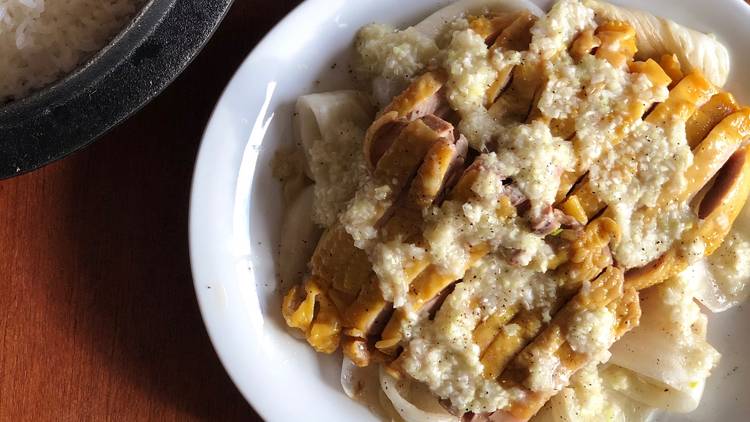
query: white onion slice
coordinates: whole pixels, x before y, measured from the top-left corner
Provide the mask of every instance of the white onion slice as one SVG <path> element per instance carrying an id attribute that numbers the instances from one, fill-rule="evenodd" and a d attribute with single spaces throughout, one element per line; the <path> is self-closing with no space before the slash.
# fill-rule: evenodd
<path id="1" fill-rule="evenodd" d="M 372 121 L 372 113 L 370 101 L 366 95 L 358 91 L 352 90 L 341 90 L 307 95 L 299 97 L 296 104 L 296 117 L 294 121 L 298 139 L 301 141 L 307 161 L 305 170 L 308 177 L 315 181 L 315 174 L 309 163 L 311 150 L 313 143 L 324 140 L 336 139 L 336 133 L 340 128 L 340 121 L 349 121 L 362 128 L 367 128 Z"/>
<path id="2" fill-rule="evenodd" d="M 365 404 L 373 410 L 377 412 L 381 410 L 378 397 L 380 388 L 378 376 L 378 370 L 376 366 L 372 365 L 364 368 L 356 366 L 349 358 L 344 357 L 342 361 L 342 365 L 340 381 L 343 389 L 349 398 Z"/>
<path id="3" fill-rule="evenodd" d="M 695 281 L 682 275 L 641 292 L 641 303 L 642 315 L 639 326 L 629 332 L 612 347 L 610 363 L 632 371 L 635 375 L 629 383 L 632 387 L 621 392 L 647 404 L 678 412 L 690 412 L 698 406 L 703 389 L 703 383 L 718 362 L 719 354 L 706 340 L 706 317 L 694 301 Z"/>
<path id="4" fill-rule="evenodd" d="M 387 78 L 379 76 L 372 79 L 372 94 L 378 108 L 382 109 L 392 101 L 392 99 L 402 92 L 408 85 L 408 81 L 406 79 L 394 78 Z"/>
<path id="5" fill-rule="evenodd" d="M 436 39 L 448 23 L 467 14 L 477 14 L 485 11 L 500 13 L 527 10 L 531 13 L 537 16 L 541 16 L 545 14 L 540 8 L 530 1 L 526 0 L 459 0 L 435 12 L 413 27 L 432 39 Z"/>
<path id="6" fill-rule="evenodd" d="M 612 364 L 601 367 L 585 367 L 573 377 L 569 386 L 563 389 L 548 401 L 542 409 L 532 418 L 530 422 L 597 422 L 605 420 L 609 422 L 646 422 L 654 415 L 655 409 L 611 389 L 612 384 L 607 377 L 607 369 L 612 368 Z"/>
<path id="7" fill-rule="evenodd" d="M 750 201 L 744 207 L 735 222 L 723 245 L 709 257 L 695 263 L 685 271 L 686 276 L 697 279 L 698 289 L 695 297 L 705 306 L 713 312 L 721 312 L 729 309 L 745 301 L 750 293 L 750 278 L 748 269 L 750 257 L 748 255 L 747 242 L 750 238 Z"/>
<path id="8" fill-rule="evenodd" d="M 459 418 L 445 411 L 434 396 L 427 398 L 423 391 L 419 391 L 419 386 L 414 383 L 399 382 L 391 376 L 381 367 L 379 375 L 380 379 L 380 386 L 399 414 L 406 422 L 457 422 Z M 409 396 L 410 393 L 416 393 L 414 397 Z M 405 397 L 408 396 L 414 401 L 414 403 Z M 418 408 L 416 404 L 421 405 Z"/>
<path id="9" fill-rule="evenodd" d="M 678 389 L 670 386 L 648 377 L 643 376 L 629 370 L 613 365 L 603 370 L 602 374 L 604 379 L 611 388 L 623 397 L 648 406 L 667 410 L 673 412 L 684 413 L 694 410 L 699 404 L 705 384 L 705 380 L 696 381 L 695 384 Z"/>
<path id="10" fill-rule="evenodd" d="M 305 188 L 286 208 L 282 224 L 279 248 L 278 272 L 282 282 L 299 282 L 306 271 L 307 262 L 313 252 L 321 231 L 312 221 L 314 189 L 311 184 Z"/>
<path id="11" fill-rule="evenodd" d="M 609 400 L 617 404 L 623 413 L 624 417 L 624 421 L 629 422 L 639 421 L 644 422 L 652 421 L 658 413 L 658 409 L 646 405 L 630 398 L 616 391 L 608 390 L 607 394 L 608 400 Z"/>
<path id="12" fill-rule="evenodd" d="M 705 258 L 694 263 L 683 272 L 684 276 L 694 279 L 698 285 L 698 289 L 696 293 L 696 299 L 702 304 L 710 310 L 715 313 L 726 311 L 741 302 L 731 300 L 721 291 L 716 282 L 714 275 L 709 269 Z"/>

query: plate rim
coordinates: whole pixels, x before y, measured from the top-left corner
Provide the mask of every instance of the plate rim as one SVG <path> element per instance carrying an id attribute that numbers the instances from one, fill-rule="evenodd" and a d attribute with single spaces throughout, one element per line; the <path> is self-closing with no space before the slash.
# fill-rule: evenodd
<path id="1" fill-rule="evenodd" d="M 207 153 L 205 146 L 206 136 L 209 132 L 219 110 L 219 105 L 225 101 L 242 71 L 260 51 L 268 47 L 273 37 L 277 35 L 282 27 L 289 26 L 296 16 L 303 13 L 305 9 L 318 0 L 304 0 L 293 8 L 266 33 L 247 55 L 227 83 L 215 104 L 201 137 L 201 141 L 196 157 L 194 169 L 191 180 L 188 222 L 188 240 L 191 274 L 202 321 L 210 340 L 212 346 L 227 375 L 246 401 L 263 420 L 272 420 L 272 410 L 266 404 L 252 398 L 256 395 L 244 388 L 244 384 L 237 379 L 239 375 L 230 370 L 232 366 L 226 351 L 222 346 L 223 342 L 219 338 L 218 327 L 214 327 L 211 318 L 213 311 L 204 296 L 204 287 L 196 276 L 197 268 L 197 245 L 200 241 L 198 234 L 198 226 L 203 223 L 196 218 L 196 192 L 198 188 L 202 159 Z"/>

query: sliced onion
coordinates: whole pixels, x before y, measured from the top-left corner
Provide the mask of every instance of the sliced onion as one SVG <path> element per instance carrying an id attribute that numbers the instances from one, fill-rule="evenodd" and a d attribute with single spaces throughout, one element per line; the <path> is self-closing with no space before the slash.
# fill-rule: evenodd
<path id="1" fill-rule="evenodd" d="M 645 404 L 632 399 L 615 391 L 609 390 L 607 394 L 608 400 L 614 403 L 616 403 L 623 413 L 624 421 L 630 422 L 633 421 L 638 421 L 647 422 L 653 420 L 659 412 L 657 408 L 650 407 Z"/>
<path id="2" fill-rule="evenodd" d="M 487 11 L 499 13 L 527 10 L 531 13 L 537 16 L 541 16 L 545 14 L 540 8 L 530 1 L 526 0 L 459 0 L 435 12 L 413 27 L 434 40 L 442 32 L 447 23 L 465 15 L 481 13 L 486 10 Z"/>
<path id="3" fill-rule="evenodd" d="M 281 280 L 287 283 L 300 281 L 306 269 L 306 264 L 313 251 L 321 230 L 313 223 L 312 218 L 314 194 L 312 184 L 303 190 L 287 207 L 283 218 L 279 248 L 278 272 Z"/>
<path id="4" fill-rule="evenodd" d="M 661 382 L 626 369 L 612 365 L 603 371 L 603 375 L 608 382 L 613 394 L 617 392 L 624 399 L 654 408 L 664 409 L 672 412 L 685 413 L 694 410 L 699 404 L 705 384 L 705 380 L 696 381 L 695 383 L 678 388 L 672 387 Z M 617 381 L 609 381 L 613 376 L 617 378 Z M 622 383 L 623 377 L 626 382 Z"/>
<path id="5" fill-rule="evenodd" d="M 400 415 L 396 410 L 390 400 L 385 394 L 383 388 L 378 388 L 379 394 L 379 403 L 384 413 L 384 420 L 394 422 L 404 422 L 403 418 Z"/>
<path id="6" fill-rule="evenodd" d="M 349 398 L 365 404 L 370 408 L 377 413 L 381 413 L 378 396 L 380 388 L 378 377 L 378 370 L 376 366 L 358 367 L 348 358 L 344 357 L 342 361 L 341 377 L 340 377 L 342 388 Z"/>
<path id="7" fill-rule="evenodd" d="M 601 394 L 602 403 L 607 403 L 616 409 L 614 414 L 607 415 L 599 414 L 593 414 L 580 408 L 581 403 L 591 400 L 591 397 L 577 397 L 577 390 L 573 388 L 565 388 L 549 400 L 541 410 L 532 418 L 530 422 L 597 422 L 605 419 L 610 422 L 645 422 L 650 420 L 656 412 L 654 408 L 646 405 L 618 392 L 605 387 L 598 392 L 586 390 L 586 394 Z"/>
<path id="8" fill-rule="evenodd" d="M 740 302 L 736 301 L 730 301 L 727 297 L 719 288 L 716 283 L 713 275 L 710 271 L 704 258 L 694 263 L 683 272 L 683 275 L 696 281 L 697 285 L 696 298 L 698 301 L 714 313 L 722 312 L 729 309 Z"/>
<path id="9" fill-rule="evenodd" d="M 711 264 L 718 264 L 714 259 L 718 259 L 723 250 L 721 248 L 712 255 L 691 265 L 683 274 L 696 280 L 697 286 L 696 298 L 705 306 L 713 312 L 721 312 L 729 309 L 745 301 L 750 293 L 750 279 L 739 275 L 730 275 Z M 736 236 L 740 239 L 745 240 L 750 239 L 750 206 L 747 202 L 735 221 L 726 241 L 732 237 Z M 736 290 L 726 288 L 730 285 L 744 284 L 744 287 Z M 744 259 L 733 263 L 741 267 L 746 266 Z M 727 245 L 722 247 L 732 247 Z M 736 253 L 741 253 L 738 249 Z"/>
<path id="10" fill-rule="evenodd" d="M 407 422 L 457 422 L 459 418 L 446 412 L 439 403 L 437 398 L 431 395 L 428 398 L 423 388 L 421 392 L 418 383 L 400 382 L 391 376 L 381 367 L 379 372 L 380 386 L 400 416 Z M 411 401 L 405 397 L 411 398 L 414 402 Z"/>
<path id="11" fill-rule="evenodd" d="M 329 141 L 336 138 L 339 127 L 341 121 L 349 121 L 362 128 L 366 129 L 372 121 L 372 113 L 370 102 L 366 95 L 358 91 L 350 90 L 341 90 L 300 96 L 296 104 L 296 117 L 294 121 L 295 130 L 298 138 L 301 142 L 307 159 L 305 170 L 308 177 L 315 181 L 315 175 L 312 171 L 309 163 L 312 158 L 310 152 L 313 144 L 321 140 Z"/>
<path id="12" fill-rule="evenodd" d="M 706 316 L 702 314 L 698 305 L 693 302 L 694 280 L 682 275 L 641 293 L 642 316 L 638 327 L 629 332 L 612 347 L 610 363 L 630 371 L 622 372 L 624 378 L 630 378 L 628 388 L 622 389 L 622 393 L 647 404 L 677 412 L 690 412 L 699 405 L 705 379 L 718 361 L 719 354 L 705 339 Z"/>
<path id="13" fill-rule="evenodd" d="M 390 103 L 393 99 L 393 98 L 399 94 L 407 87 L 408 83 L 406 79 L 396 78 L 387 78 L 380 76 L 373 78 L 372 85 L 372 89 L 373 97 L 377 105 L 381 109 Z"/>

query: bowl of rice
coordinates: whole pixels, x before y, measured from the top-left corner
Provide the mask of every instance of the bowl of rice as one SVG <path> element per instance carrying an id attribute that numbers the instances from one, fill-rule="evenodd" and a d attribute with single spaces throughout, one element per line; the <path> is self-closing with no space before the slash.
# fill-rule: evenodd
<path id="1" fill-rule="evenodd" d="M 84 147 L 137 110 L 160 92 L 189 64 L 216 28 L 233 0 L 0 0 L 0 179 L 32 170 Z"/>

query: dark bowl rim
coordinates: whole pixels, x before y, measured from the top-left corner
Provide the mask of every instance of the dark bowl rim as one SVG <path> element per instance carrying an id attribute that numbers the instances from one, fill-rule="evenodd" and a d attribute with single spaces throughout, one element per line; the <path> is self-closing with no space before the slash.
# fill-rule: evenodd
<path id="1" fill-rule="evenodd" d="M 90 144 L 139 110 L 168 86 L 191 62 L 210 38 L 226 14 L 233 0 L 149 0 L 127 25 L 105 46 L 70 73 L 35 93 L 0 107 L 0 179 L 23 174 L 66 156 Z"/>

